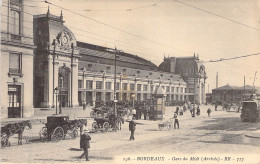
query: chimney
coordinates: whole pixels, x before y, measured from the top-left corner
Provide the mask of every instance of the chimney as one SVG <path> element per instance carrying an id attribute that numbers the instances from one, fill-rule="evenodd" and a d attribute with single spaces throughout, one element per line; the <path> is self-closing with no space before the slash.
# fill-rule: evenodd
<path id="1" fill-rule="evenodd" d="M 218 71 L 216 74 L 216 88 L 218 88 Z"/>

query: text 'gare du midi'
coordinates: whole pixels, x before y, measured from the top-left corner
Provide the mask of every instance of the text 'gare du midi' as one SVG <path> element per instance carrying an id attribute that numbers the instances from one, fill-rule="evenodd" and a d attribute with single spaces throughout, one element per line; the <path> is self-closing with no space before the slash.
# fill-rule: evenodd
<path id="1" fill-rule="evenodd" d="M 6 15 L 10 12 L 10 17 L 3 18 L 7 22 L 2 24 L 1 38 L 2 42 L 1 51 L 2 51 L 1 70 L 2 75 L 1 84 L 2 88 L 1 97 L 2 101 L 1 118 L 32 117 L 35 111 L 42 108 L 49 108 L 49 110 L 55 110 L 56 100 L 62 107 L 71 108 L 77 108 L 84 103 L 94 106 L 104 102 L 111 102 L 115 99 L 119 101 L 125 101 L 130 102 L 135 101 L 142 102 L 151 100 L 154 92 L 159 86 L 163 88 L 165 93 L 165 100 L 168 105 L 180 102 L 189 101 L 199 103 L 205 103 L 205 85 L 206 75 L 205 68 L 199 60 L 198 56 L 192 55 L 188 57 L 164 57 L 164 61 L 158 66 L 147 60 L 138 56 L 121 51 L 78 41 L 76 39 L 73 33 L 64 24 L 63 15 L 57 16 L 50 14 L 49 9 L 46 14 L 38 15 L 29 15 L 23 12 L 28 11 L 27 1 L 11 0 L 9 7 L 3 8 L 2 12 Z M 116 85 L 116 92 L 114 92 L 114 85 Z M 116 84 L 114 80 L 115 75 L 116 71 Z"/>

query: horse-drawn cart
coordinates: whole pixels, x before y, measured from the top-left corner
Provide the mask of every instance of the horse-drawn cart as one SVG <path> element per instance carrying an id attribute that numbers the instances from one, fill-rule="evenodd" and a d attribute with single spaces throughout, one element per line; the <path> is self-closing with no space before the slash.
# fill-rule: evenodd
<path id="1" fill-rule="evenodd" d="M 9 137 L 14 136 L 12 135 L 18 134 L 18 145 L 22 145 L 22 139 L 23 133 L 25 129 L 30 129 L 32 128 L 31 124 L 29 120 L 24 120 L 26 121 L 14 121 L 6 123 L 1 123 L 1 147 L 3 147 L 10 146 Z"/>
<path id="2" fill-rule="evenodd" d="M 105 132 L 109 132 L 108 131 L 111 127 L 115 132 L 118 129 L 117 124 L 117 119 L 116 115 L 112 114 L 108 115 L 108 117 L 95 117 L 94 120 L 95 120 L 92 125 L 92 130 L 93 132 L 97 132 L 97 131 L 101 130 Z"/>
<path id="3" fill-rule="evenodd" d="M 174 123 L 173 118 L 170 118 L 170 119 L 162 123 L 159 123 L 158 126 L 159 130 L 162 130 L 163 128 L 167 128 L 169 131 L 172 127 L 173 129 L 173 121 Z"/>
<path id="4" fill-rule="evenodd" d="M 69 120 L 69 116 L 63 115 L 55 115 L 51 116 L 48 116 L 47 118 L 47 122 L 44 127 L 40 130 L 39 135 L 40 135 L 40 139 L 44 140 L 45 139 L 56 141 L 61 141 L 59 140 L 65 139 L 66 134 L 69 134 L 73 139 L 77 137 L 78 135 L 78 129 L 83 127 L 83 125 L 87 126 L 87 120 L 85 119 L 73 120 Z"/>
<path id="5" fill-rule="evenodd" d="M 92 118 L 99 117 L 107 117 L 105 116 L 111 113 L 113 109 L 109 107 L 103 106 L 100 107 L 96 107 L 92 108 L 92 112 L 91 110 L 90 115 Z"/>

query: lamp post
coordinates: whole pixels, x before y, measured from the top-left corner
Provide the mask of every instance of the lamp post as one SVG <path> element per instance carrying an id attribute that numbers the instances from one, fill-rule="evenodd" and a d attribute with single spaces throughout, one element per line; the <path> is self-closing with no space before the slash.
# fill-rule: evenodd
<path id="1" fill-rule="evenodd" d="M 85 82 L 85 73 L 86 69 L 84 67 L 83 69 L 83 81 L 82 86 L 83 84 L 83 89 L 85 88 L 85 84 L 84 86 Z M 85 103 L 86 99 L 86 92 L 87 91 L 83 90 L 83 105 Z"/>
<path id="2" fill-rule="evenodd" d="M 62 79 L 62 75 L 60 72 L 59 77 L 60 77 L 60 81 L 59 94 L 59 105 L 60 111 L 59 109 L 59 114 L 62 114 L 62 105 L 61 92 L 63 86 L 62 82 L 63 84 Z"/>
<path id="3" fill-rule="evenodd" d="M 56 45 L 56 39 L 53 39 L 53 43 L 52 44 L 54 49 L 53 50 L 53 96 L 52 100 L 53 98 L 52 105 L 54 108 L 54 92 L 55 92 L 54 88 L 55 74 L 55 59 Z"/>
<path id="4" fill-rule="evenodd" d="M 152 104 L 152 94 L 153 90 L 152 85 L 153 87 L 153 83 L 154 82 L 150 81 L 150 94 L 151 106 Z"/>
<path id="5" fill-rule="evenodd" d="M 73 107 L 73 71 L 74 63 L 73 65 L 74 51 L 74 45 L 72 42 L 71 47 L 72 51 L 71 56 L 71 95 L 70 106 Z"/>
<path id="6" fill-rule="evenodd" d="M 114 112 L 116 116 L 117 114 L 117 110 L 116 105 L 117 101 L 116 96 L 116 64 L 118 55 L 117 57 L 117 50 L 115 46 L 115 51 L 114 66 Z"/>
<path id="7" fill-rule="evenodd" d="M 195 107 L 196 99 L 195 101 L 196 93 L 196 61 L 195 52 L 194 54 L 194 100 L 193 104 L 194 102 L 193 107 L 193 112 L 192 117 L 195 117 Z"/>
<path id="8" fill-rule="evenodd" d="M 53 90 L 55 90 L 56 100 L 56 116 L 58 114 L 57 105 L 57 101 L 59 92 L 59 88 L 57 87 Z"/>
<path id="9" fill-rule="evenodd" d="M 131 96 L 133 100 L 133 109 L 134 107 L 134 102 L 135 94 L 132 94 Z"/>

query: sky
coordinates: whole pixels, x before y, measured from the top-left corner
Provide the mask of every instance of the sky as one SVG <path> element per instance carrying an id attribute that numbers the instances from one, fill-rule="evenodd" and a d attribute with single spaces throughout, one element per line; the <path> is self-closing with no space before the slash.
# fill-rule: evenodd
<path id="1" fill-rule="evenodd" d="M 63 9 L 63 15 L 65 23 L 74 34 L 77 40 L 111 48 L 117 47 L 117 49 L 142 57 L 158 65 L 163 61 L 164 56 L 177 57 L 199 55 L 200 60 L 205 61 L 242 56 L 251 54 L 260 53 L 260 0 L 178 0 L 92 0 L 50 0 L 48 1 L 58 6 L 49 5 L 51 14 L 60 15 L 60 7 L 68 9 L 79 14 L 73 13 Z M 246 79 L 246 85 L 253 85 L 254 77 L 257 70 L 255 85 L 260 87 L 260 55 L 245 58 L 204 64 L 208 75 L 206 92 L 210 91 L 216 87 L 216 71 L 219 76 L 218 85 L 219 87 L 227 84 L 237 86 L 244 86 L 244 75 Z M 31 13 L 38 14 L 46 13 L 48 5 L 41 1 L 31 0 L 32 4 L 40 7 L 31 7 Z"/>

